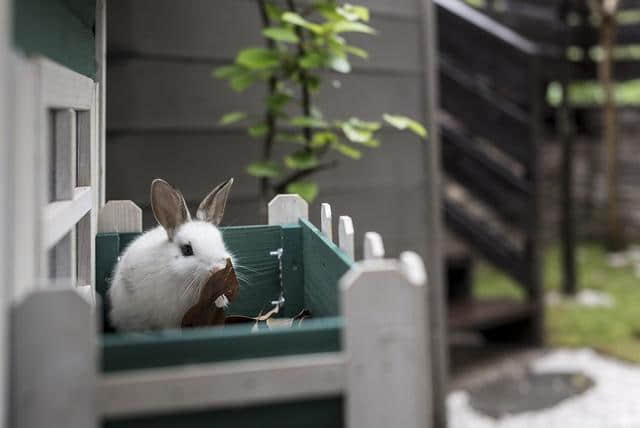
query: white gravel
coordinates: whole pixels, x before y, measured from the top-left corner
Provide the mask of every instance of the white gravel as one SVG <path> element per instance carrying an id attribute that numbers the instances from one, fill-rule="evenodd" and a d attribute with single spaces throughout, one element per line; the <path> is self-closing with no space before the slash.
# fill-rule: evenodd
<path id="1" fill-rule="evenodd" d="M 560 350 L 552 351 L 533 362 L 531 367 L 533 371 L 541 373 L 566 372 L 581 372 L 592 379 L 595 385 L 583 394 L 566 400 L 553 407 L 540 411 L 509 416 L 496 420 L 478 413 L 469 405 L 467 392 L 457 391 L 450 393 L 448 399 L 449 428 L 636 428 L 640 428 L 640 367 L 602 356 L 589 349 L 581 350 Z"/>

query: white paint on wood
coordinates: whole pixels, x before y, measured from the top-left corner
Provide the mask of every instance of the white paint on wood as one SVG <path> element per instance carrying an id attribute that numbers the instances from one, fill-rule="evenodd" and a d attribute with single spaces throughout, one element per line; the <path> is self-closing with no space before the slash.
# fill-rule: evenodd
<path id="1" fill-rule="evenodd" d="M 75 111 L 68 109 L 54 111 L 53 162 L 52 167 L 54 171 L 50 171 L 49 177 L 53 180 L 54 184 L 53 201 L 68 200 L 72 199 L 73 195 L 73 191 L 76 185 L 77 159 L 77 134 L 76 115 Z"/>
<path id="2" fill-rule="evenodd" d="M 39 195 L 44 195 L 47 188 L 41 185 L 40 176 L 47 166 L 46 148 L 39 148 L 40 135 L 46 127 L 40 125 L 45 116 L 39 114 L 40 108 L 38 71 L 36 65 L 22 56 L 14 52 L 10 57 L 11 75 L 10 99 L 14 101 L 13 112 L 13 137 L 10 144 L 12 177 L 11 181 L 13 197 L 12 203 L 8 207 L 12 210 L 9 242 L 14 242 L 10 269 L 13 286 L 12 295 L 14 299 L 19 299 L 34 287 L 35 279 L 46 276 L 45 263 L 40 262 L 43 255 L 41 247 L 41 212 L 43 202 Z"/>
<path id="3" fill-rule="evenodd" d="M 101 207 L 105 204 L 106 162 L 106 88 L 107 84 L 106 65 L 107 37 L 106 6 L 107 0 L 96 0 L 96 22 L 95 26 L 96 42 L 96 73 L 97 85 L 96 108 L 94 113 L 96 126 L 96 159 L 97 163 L 96 182 L 98 184 L 97 193 L 98 206 Z"/>
<path id="4" fill-rule="evenodd" d="M 102 417 L 118 417 L 203 409 L 238 407 L 335 396 L 339 395 L 344 389 L 344 356 L 339 353 L 326 353 L 239 361 L 176 367 L 164 369 L 150 369 L 102 375 L 99 392 L 100 413 Z"/>
<path id="5" fill-rule="evenodd" d="M 75 228 L 74 228 L 60 239 L 49 252 L 49 277 L 53 279 L 65 279 L 67 282 L 75 284 L 76 280 L 77 267 L 76 264 L 76 237 Z"/>
<path id="6" fill-rule="evenodd" d="M 93 80 L 81 74 L 67 68 L 44 57 L 39 56 L 35 56 L 33 60 L 39 68 L 41 82 L 42 98 L 42 102 L 46 109 L 64 109 L 89 110 L 93 107 L 94 97 L 94 84 Z"/>
<path id="7" fill-rule="evenodd" d="M 93 266 L 95 262 L 95 250 L 94 246 L 95 236 L 92 226 L 92 213 L 88 213 L 78 222 L 76 227 L 77 269 L 77 282 L 78 286 L 84 286 L 93 284 L 95 275 Z"/>
<path id="8" fill-rule="evenodd" d="M 339 231 L 338 242 L 339 248 L 343 250 L 352 260 L 355 260 L 354 239 L 354 228 L 353 223 L 351 217 L 347 216 L 339 216 Z"/>
<path id="9" fill-rule="evenodd" d="M 92 208 L 92 189 L 88 187 L 77 187 L 74 191 L 73 199 L 68 201 L 60 201 L 51 203 L 47 205 L 44 211 L 44 218 L 45 226 L 44 241 L 45 249 L 49 249 L 59 241 L 64 236 L 75 227 L 75 226 Z"/>
<path id="10" fill-rule="evenodd" d="M 381 236 L 376 232 L 366 232 L 364 236 L 364 246 L 363 244 L 364 258 L 365 260 L 374 259 L 383 259 L 385 255 L 385 251 L 383 241 Z"/>
<path id="11" fill-rule="evenodd" d="M 12 428 L 52 427 L 83 428 L 98 427 L 95 398 L 97 386 L 96 375 L 98 370 L 97 355 L 96 323 L 92 308 L 75 290 L 67 289 L 36 291 L 25 298 L 14 310 L 11 356 L 12 377 L 11 392 L 11 412 Z"/>
<path id="12" fill-rule="evenodd" d="M 112 232 L 121 233 L 142 232 L 142 211 L 134 202 L 128 200 L 107 202 L 105 206 L 100 209 L 98 224 L 98 233 L 108 233 Z"/>
<path id="13" fill-rule="evenodd" d="M 309 210 L 307 202 L 297 194 L 281 194 L 274 197 L 268 204 L 268 224 L 271 225 L 297 224 L 299 219 L 308 219 L 308 214 Z"/>
<path id="14" fill-rule="evenodd" d="M 329 203 L 321 203 L 321 230 L 324 235 L 331 241 L 333 241 L 332 215 L 331 207 Z"/>
<path id="15" fill-rule="evenodd" d="M 96 304 L 96 299 L 95 290 L 93 286 L 89 284 L 90 285 L 80 285 L 75 289 L 80 296 L 94 309 Z"/>
<path id="16" fill-rule="evenodd" d="M 368 260 L 356 264 L 340 281 L 342 312 L 344 317 L 343 348 L 347 355 L 346 427 L 386 428 L 391 427 L 422 428 L 431 426 L 431 406 L 427 332 L 428 322 L 424 284 L 413 284 L 402 271 L 398 262 L 391 260 Z"/>
<path id="17" fill-rule="evenodd" d="M 400 254 L 401 269 L 413 284 L 420 285 L 427 283 L 427 275 L 422 258 L 416 253 L 411 251 L 407 251 Z"/>
<path id="18" fill-rule="evenodd" d="M 4 141 L 4 144 L 0 143 L 0 201 L 4 201 L 0 207 L 0 242 L 7 244 L 12 242 L 9 238 L 10 219 L 9 210 L 11 199 L 9 185 L 9 180 L 11 171 L 10 158 L 12 151 L 8 146 L 15 144 L 10 131 L 11 123 L 9 116 L 12 109 L 9 105 L 8 88 L 9 84 L 8 61 L 8 50 L 11 31 L 9 5 L 7 0 L 0 0 L 0 140 Z M 9 368 L 7 361 L 10 351 L 7 341 L 7 333 L 10 328 L 8 308 L 12 282 L 9 273 L 9 267 L 11 262 L 10 255 L 15 249 L 10 245 L 1 245 L 0 250 L 0 282 L 5 285 L 0 289 L 0 347 L 3 351 L 0 355 L 0 428 L 4 428 L 8 419 L 8 414 L 6 410 L 8 398 L 7 389 Z"/>

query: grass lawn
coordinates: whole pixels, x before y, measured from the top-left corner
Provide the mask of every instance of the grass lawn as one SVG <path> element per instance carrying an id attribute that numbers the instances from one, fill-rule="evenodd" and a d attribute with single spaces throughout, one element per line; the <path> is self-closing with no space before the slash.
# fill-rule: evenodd
<path id="1" fill-rule="evenodd" d="M 606 253 L 601 245 L 592 243 L 580 245 L 578 252 L 579 287 L 604 291 L 610 294 L 616 302 L 613 308 L 590 308 L 567 302 L 548 306 L 546 313 L 547 341 L 549 346 L 578 347 L 590 347 L 607 354 L 640 364 L 640 279 L 635 277 L 632 268 L 610 268 L 606 262 Z M 523 294 L 513 281 L 485 263 L 478 263 L 475 273 L 475 283 L 474 292 L 478 299 L 507 296 L 519 299 L 524 298 Z M 561 285 L 560 255 L 557 246 L 549 249 L 545 255 L 544 274 L 546 291 L 559 290 Z"/>

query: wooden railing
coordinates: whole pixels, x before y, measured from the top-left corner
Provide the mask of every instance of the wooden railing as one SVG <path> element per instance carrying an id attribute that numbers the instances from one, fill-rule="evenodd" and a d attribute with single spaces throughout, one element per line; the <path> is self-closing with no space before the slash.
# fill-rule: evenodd
<path id="1" fill-rule="evenodd" d="M 436 0 L 438 11 L 441 98 L 440 105 L 444 119 L 441 123 L 443 165 L 449 180 L 464 189 L 465 195 L 462 199 L 445 192 L 445 215 L 448 226 L 486 259 L 519 283 L 527 296 L 527 302 L 475 302 L 468 294 L 451 303 L 449 322 L 451 328 L 479 330 L 488 334 L 500 328 L 513 328 L 514 323 L 525 328 L 517 333 L 522 339 L 538 344 L 542 338 L 542 315 L 541 286 L 539 278 L 539 227 L 540 219 L 538 159 L 542 121 L 540 104 L 544 92 L 540 66 L 542 54 L 536 45 L 481 13 L 457 0 Z"/>

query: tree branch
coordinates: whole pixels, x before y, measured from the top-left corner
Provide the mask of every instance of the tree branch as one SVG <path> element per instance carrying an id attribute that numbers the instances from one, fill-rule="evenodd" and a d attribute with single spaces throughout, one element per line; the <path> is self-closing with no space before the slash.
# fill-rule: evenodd
<path id="1" fill-rule="evenodd" d="M 311 116 L 311 97 L 308 80 L 307 72 L 302 68 L 300 71 L 300 80 L 302 88 L 302 107 L 304 116 L 309 117 Z M 306 53 L 304 47 L 305 38 L 303 29 L 299 27 L 296 27 L 296 33 L 299 39 L 298 45 L 298 59 L 302 58 Z M 306 147 L 307 151 L 311 151 L 310 147 L 312 138 L 312 131 L 310 127 L 303 127 L 303 133 L 306 143 Z M 287 5 L 290 11 L 297 14 L 297 9 L 294 0 L 287 0 Z"/>
<path id="2" fill-rule="evenodd" d="M 296 172 L 287 177 L 280 182 L 275 184 L 273 188 L 275 193 L 283 193 L 288 185 L 296 181 L 321 171 L 336 168 L 339 164 L 339 160 L 333 160 L 333 161 L 318 165 L 313 168 L 302 170 Z"/>

